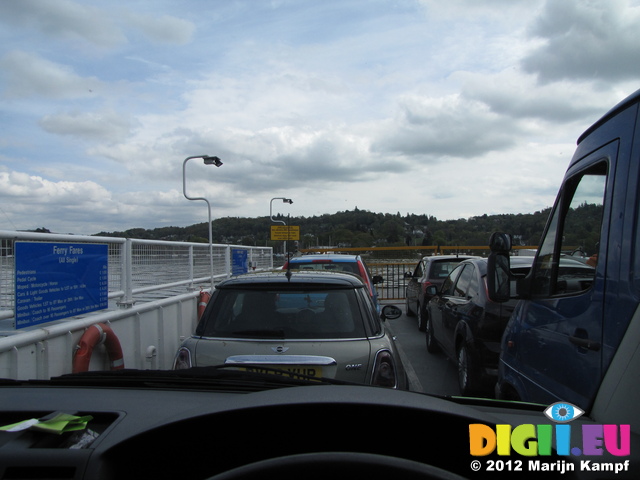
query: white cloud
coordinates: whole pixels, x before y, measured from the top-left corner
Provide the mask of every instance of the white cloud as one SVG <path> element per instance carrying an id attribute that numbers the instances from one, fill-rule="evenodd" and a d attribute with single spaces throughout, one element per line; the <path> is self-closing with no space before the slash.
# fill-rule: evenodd
<path id="1" fill-rule="evenodd" d="M 76 2 L 68 0 L 57 0 L 53 2 L 34 0 L 21 0 L 16 2 L 12 1 L 0 2 L 0 14 L 6 23 L 16 24 L 21 27 L 35 30 L 41 32 L 50 37 L 71 41 L 84 40 L 100 47 L 114 47 L 127 41 L 115 21 L 104 9 L 88 5 L 83 2 Z"/>
<path id="2" fill-rule="evenodd" d="M 491 151 L 502 150 L 514 144 L 516 140 L 523 132 L 522 127 L 509 119 L 493 112 L 483 103 L 462 98 L 458 95 L 435 98 L 411 96 L 401 99 L 399 106 L 399 118 L 391 123 L 385 132 L 380 132 L 379 140 L 375 145 L 375 150 L 398 152 L 408 155 L 422 155 L 428 158 L 437 159 L 448 157 L 475 158 Z"/>
<path id="3" fill-rule="evenodd" d="M 39 123 L 42 128 L 48 132 L 60 135 L 65 135 L 74 137 L 80 140 L 90 140 L 104 142 L 110 144 L 126 140 L 132 132 L 132 126 L 133 120 L 126 115 L 120 114 L 112 110 L 111 111 L 95 112 L 71 112 L 63 114 L 48 115 L 41 119 Z"/>
<path id="4" fill-rule="evenodd" d="M 77 2 L 69 0 L 57 0 L 53 2 L 44 2 L 37 0 L 22 0 L 15 2 L 0 2 L 0 13 L 6 22 L 11 22 L 22 27 L 33 29 L 49 37 L 71 42 L 83 41 L 98 47 L 108 49 L 120 47 L 128 43 L 130 34 L 125 27 L 141 32 L 150 41 L 165 44 L 185 45 L 191 41 L 195 28 L 192 22 L 172 15 L 151 13 L 137 13 L 127 8 L 126 3 L 111 2 L 98 6 L 88 5 L 84 2 Z"/>
<path id="5" fill-rule="evenodd" d="M 173 16 L 163 15 L 157 17 L 132 13 L 128 13 L 125 18 L 130 25 L 140 30 L 146 37 L 155 42 L 166 44 L 173 44 L 184 45 L 189 43 L 192 39 L 196 27 L 190 22 Z"/>
<path id="6" fill-rule="evenodd" d="M 535 79 L 530 76 L 510 71 L 506 71 L 490 75 L 464 72 L 455 75 L 461 85 L 461 93 L 465 98 L 485 104 L 493 113 L 516 119 L 536 119 L 550 123 L 565 124 L 577 120 L 582 122 L 586 118 L 599 116 L 619 99 L 619 95 L 613 92 L 607 93 L 589 83 L 579 83 L 580 88 L 576 88 L 576 83 L 566 80 L 537 86 Z"/>
<path id="7" fill-rule="evenodd" d="M 94 76 L 83 77 L 75 72 L 68 66 L 52 62 L 33 53 L 22 51 L 12 51 L 5 54 L 0 61 L 0 67 L 6 80 L 2 89 L 4 96 L 8 98 L 35 98 L 39 97 L 61 99 L 72 99 L 92 96 L 92 91 L 103 85 L 101 81 Z"/>
<path id="8" fill-rule="evenodd" d="M 428 213 L 442 219 L 490 213 L 526 213 L 550 206 L 579 134 L 610 107 L 636 89 L 637 65 L 621 65 L 624 56 L 635 59 L 637 4 L 623 1 L 435 1 L 372 2 L 365 10 L 360 1 L 232 2 L 105 2 L 98 0 L 47 2 L 0 2 L 0 115 L 0 165 L 3 209 L 21 229 L 45 226 L 60 231 L 84 232 L 204 222 L 206 210 L 182 197 L 182 162 L 188 155 L 219 155 L 225 164 L 219 169 L 191 161 L 187 172 L 189 191 L 212 199 L 214 216 L 266 216 L 270 197 L 285 195 L 294 198 L 291 215 L 315 215 L 355 208 L 384 212 Z"/>
<path id="9" fill-rule="evenodd" d="M 637 79 L 640 74 L 640 31 L 638 27 L 640 20 L 640 6 L 631 3 L 627 0 L 593 1 L 566 0 L 546 2 L 544 11 L 534 22 L 531 29 L 531 34 L 544 40 L 544 44 L 523 58 L 522 63 L 525 71 L 536 74 L 542 83 L 564 79 L 577 79 L 607 82 L 625 79 Z"/>
<path id="10" fill-rule="evenodd" d="M 75 182 L 53 182 L 36 176 L 32 176 L 19 172 L 0 172 L 0 183 L 2 195 L 6 199 L 15 199 L 24 204 L 35 205 L 41 202 L 41 198 L 46 198 L 48 204 L 56 206 L 65 205 L 76 205 L 80 203 L 91 203 L 111 197 L 109 192 L 93 181 Z"/>

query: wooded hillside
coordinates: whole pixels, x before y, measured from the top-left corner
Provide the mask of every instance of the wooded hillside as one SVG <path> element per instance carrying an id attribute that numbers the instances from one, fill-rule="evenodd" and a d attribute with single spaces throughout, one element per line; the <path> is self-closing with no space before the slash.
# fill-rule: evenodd
<path id="1" fill-rule="evenodd" d="M 550 209 L 528 214 L 485 215 L 457 220 L 439 220 L 433 215 L 395 214 L 376 213 L 357 209 L 311 217 L 275 217 L 291 226 L 300 226 L 300 237 L 299 248 L 328 247 L 332 246 L 351 247 L 395 246 L 427 246 L 486 245 L 492 232 L 500 231 L 512 234 L 515 245 L 538 245 L 545 226 Z M 270 227 L 275 224 L 267 216 L 255 218 L 225 217 L 212 221 L 213 243 L 274 246 L 278 243 L 270 241 Z M 186 227 L 162 227 L 151 229 L 134 229 L 118 232 L 102 232 L 96 235 L 179 241 L 208 242 L 208 228 L 205 222 Z M 585 204 L 576 209 L 573 219 L 579 219 L 566 234 L 565 244 L 579 245 L 590 251 L 594 251 L 599 232 L 598 206 Z"/>

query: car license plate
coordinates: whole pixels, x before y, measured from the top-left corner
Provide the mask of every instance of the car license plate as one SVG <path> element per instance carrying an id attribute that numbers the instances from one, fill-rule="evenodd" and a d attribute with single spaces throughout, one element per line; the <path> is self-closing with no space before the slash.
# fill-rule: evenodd
<path id="1" fill-rule="evenodd" d="M 267 366 L 244 366 L 240 368 L 246 371 L 258 373 L 279 375 L 294 378 L 298 377 L 303 378 L 309 377 L 318 378 L 322 377 L 322 367 L 318 366 L 311 366 L 275 365 L 271 365 Z"/>

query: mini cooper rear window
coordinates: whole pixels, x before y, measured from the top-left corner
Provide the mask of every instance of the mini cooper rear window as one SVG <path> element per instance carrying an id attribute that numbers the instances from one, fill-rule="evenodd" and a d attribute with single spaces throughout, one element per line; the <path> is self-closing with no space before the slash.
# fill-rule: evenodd
<path id="1" fill-rule="evenodd" d="M 284 338 L 288 339 L 339 338 L 363 337 L 365 334 L 362 315 L 354 289 L 324 290 L 269 290 L 231 289 L 220 291 L 205 321 L 203 335 L 213 337 L 252 338 L 259 339 Z"/>

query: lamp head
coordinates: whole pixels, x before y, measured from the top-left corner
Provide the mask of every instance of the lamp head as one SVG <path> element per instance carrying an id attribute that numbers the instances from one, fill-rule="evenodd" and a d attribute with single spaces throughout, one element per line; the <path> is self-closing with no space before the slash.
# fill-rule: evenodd
<path id="1" fill-rule="evenodd" d="M 215 156 L 202 156 L 203 160 L 205 164 L 205 165 L 209 165 L 213 164 L 217 167 L 219 167 L 223 164 L 219 157 Z"/>

